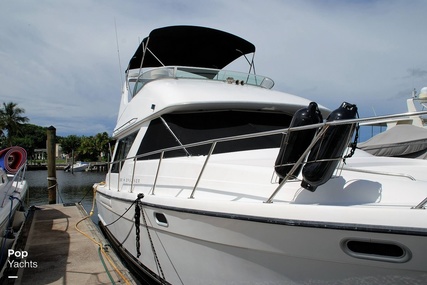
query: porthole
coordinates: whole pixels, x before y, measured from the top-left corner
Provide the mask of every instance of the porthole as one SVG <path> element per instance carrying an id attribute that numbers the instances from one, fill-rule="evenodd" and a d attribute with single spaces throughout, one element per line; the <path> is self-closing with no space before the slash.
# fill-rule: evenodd
<path id="1" fill-rule="evenodd" d="M 379 261 L 401 263 L 406 262 L 411 259 L 411 254 L 408 248 L 403 245 L 396 242 L 391 241 L 387 241 L 366 239 L 346 239 L 341 242 L 341 247 L 345 253 L 353 257 L 363 259 L 375 260 Z"/>
<path id="2" fill-rule="evenodd" d="M 163 213 L 155 212 L 154 211 L 154 215 L 156 223 L 161 226 L 168 227 L 168 222 L 166 217 Z"/>

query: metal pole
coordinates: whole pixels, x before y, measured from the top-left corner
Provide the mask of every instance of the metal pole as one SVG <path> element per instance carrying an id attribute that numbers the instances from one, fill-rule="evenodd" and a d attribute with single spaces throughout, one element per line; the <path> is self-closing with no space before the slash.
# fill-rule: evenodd
<path id="1" fill-rule="evenodd" d="M 189 198 L 192 199 L 194 198 L 194 194 L 198 185 L 203 174 L 207 164 L 216 146 L 217 142 L 215 141 L 214 141 L 209 152 L 205 161 L 203 165 L 200 173 L 195 184 L 193 189 Z"/>
<path id="2" fill-rule="evenodd" d="M 164 151 L 162 151 L 160 157 L 156 173 L 155 179 L 153 185 L 153 187 L 151 195 L 154 195 L 154 193 L 156 186 L 159 173 L 162 160 L 163 160 L 164 155 Z"/>
<path id="3" fill-rule="evenodd" d="M 308 153 L 314 146 L 317 142 L 326 132 L 329 126 L 330 125 L 324 125 L 324 126 L 319 132 L 315 138 L 313 139 L 311 143 L 297 161 L 291 169 L 287 175 L 268 199 L 265 203 L 272 203 L 274 198 L 287 181 L 293 174 L 298 167 L 303 161 Z"/>
<path id="4" fill-rule="evenodd" d="M 50 126 L 47 130 L 47 163 L 48 175 L 47 180 L 48 178 L 48 203 L 51 204 L 55 204 L 56 202 L 56 195 L 57 183 L 56 178 L 55 147 L 56 128 Z"/>
<path id="5" fill-rule="evenodd" d="M 72 153 L 71 168 L 71 173 L 74 174 L 74 149 L 72 149 Z"/>

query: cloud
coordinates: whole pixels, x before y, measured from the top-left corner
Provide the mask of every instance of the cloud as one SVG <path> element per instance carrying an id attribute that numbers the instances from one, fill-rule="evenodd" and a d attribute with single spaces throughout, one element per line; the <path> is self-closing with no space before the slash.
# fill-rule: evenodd
<path id="1" fill-rule="evenodd" d="M 412 68 L 414 69 L 409 69 L 407 70 L 409 74 L 408 77 L 411 78 L 413 77 L 418 78 L 427 79 L 427 70 L 426 70 L 419 68 Z"/>
<path id="2" fill-rule="evenodd" d="M 164 26 L 180 24 L 200 25 L 224 30 L 238 35 L 254 43 L 258 49 L 255 58 L 257 73 L 271 77 L 276 81 L 275 89 L 307 97 L 333 109 L 343 101 L 347 101 L 358 104 L 361 115 L 371 115 L 373 106 L 379 115 L 406 111 L 405 99 L 401 96 L 403 90 L 419 89 L 426 85 L 427 60 L 425 56 L 427 41 L 423 40 L 424 34 L 426 2 L 421 0 L 409 1 L 380 0 L 352 1 L 279 1 L 275 0 L 259 1 L 252 0 L 177 1 L 168 0 L 152 1 L 116 1 L 78 0 L 65 3 L 54 1 L 4 1 L 0 6 L 0 67 L 0 101 L 14 101 L 24 108 L 32 123 L 44 126 L 57 125 L 57 132 L 63 135 L 72 134 L 92 134 L 105 131 L 111 134 L 116 120 L 124 71 L 139 42 L 153 29 Z"/>

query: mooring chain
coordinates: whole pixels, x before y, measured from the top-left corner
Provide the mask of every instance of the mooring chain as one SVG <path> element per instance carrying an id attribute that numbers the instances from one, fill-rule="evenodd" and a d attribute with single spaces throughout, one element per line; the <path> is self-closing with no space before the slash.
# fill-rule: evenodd
<path id="1" fill-rule="evenodd" d="M 345 165 L 346 162 L 346 158 L 351 158 L 354 154 L 357 147 L 358 137 L 359 139 L 359 132 L 360 126 L 357 122 L 356 126 L 356 130 L 354 140 L 350 145 L 351 149 L 349 154 L 343 157 L 343 161 Z M 359 115 L 357 111 L 357 116 L 359 119 Z"/>
<path id="2" fill-rule="evenodd" d="M 143 208 L 142 209 L 142 204 L 140 200 L 145 196 L 141 193 L 142 194 L 138 194 L 138 202 L 136 203 L 135 210 L 135 216 L 136 238 L 137 256 L 138 258 L 141 254 L 140 249 L 140 216 L 142 212 L 142 216 L 143 222 L 144 223 L 147 230 L 147 233 L 152 250 L 156 263 L 157 267 L 161 274 L 161 279 L 159 280 L 163 283 L 165 279 L 164 273 L 160 264 L 160 262 L 156 252 L 152 238 L 149 229 Z"/>
<path id="3" fill-rule="evenodd" d="M 135 222 L 136 240 L 136 246 L 137 254 L 137 258 L 139 258 L 141 254 L 140 249 L 140 217 L 141 211 L 139 199 L 138 197 L 138 201 L 136 202 L 135 209 L 135 213 L 134 218 Z M 139 197 L 139 194 L 138 196 Z"/>

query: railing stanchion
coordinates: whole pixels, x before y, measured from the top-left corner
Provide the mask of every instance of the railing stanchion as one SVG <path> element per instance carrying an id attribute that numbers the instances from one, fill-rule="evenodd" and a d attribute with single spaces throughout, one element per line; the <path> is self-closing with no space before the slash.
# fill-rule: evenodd
<path id="1" fill-rule="evenodd" d="M 118 162 L 119 164 L 119 169 L 118 174 L 117 178 L 118 176 L 117 183 L 117 190 L 119 193 L 120 189 L 120 178 L 122 163 L 124 161 L 120 161 Z"/>
<path id="2" fill-rule="evenodd" d="M 287 175 L 268 199 L 265 203 L 272 203 L 273 199 L 280 190 L 291 176 L 292 176 L 294 172 L 303 161 L 308 153 L 317 142 L 325 133 L 328 128 L 328 125 L 324 125 L 324 127 L 323 127 L 312 141 L 311 143 L 297 161 L 291 169 Z"/>
<path id="3" fill-rule="evenodd" d="M 424 199 L 424 200 L 420 202 L 417 206 L 410 208 L 413 209 L 425 209 L 425 205 L 427 204 L 427 198 Z"/>
<path id="4" fill-rule="evenodd" d="M 134 177 L 135 173 L 136 163 L 137 160 L 134 156 L 134 161 L 132 174 L 131 185 L 130 189 L 130 193 L 133 193 L 134 181 Z"/>
<path id="5" fill-rule="evenodd" d="M 154 195 L 155 189 L 157 182 L 158 177 L 161 164 L 162 161 L 164 156 L 164 151 L 162 151 L 160 157 L 156 173 L 155 179 L 153 185 L 152 192 L 151 190 L 151 195 Z"/>
<path id="6" fill-rule="evenodd" d="M 198 185 L 202 175 L 203 175 L 205 168 L 216 146 L 217 142 L 215 140 L 212 144 L 211 148 L 208 155 L 206 159 L 199 175 L 193 189 L 191 194 L 189 198 L 192 199 L 194 198 L 194 194 L 196 189 Z"/>

